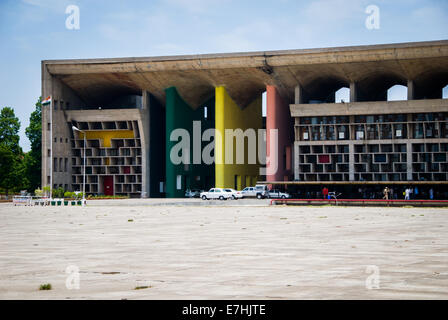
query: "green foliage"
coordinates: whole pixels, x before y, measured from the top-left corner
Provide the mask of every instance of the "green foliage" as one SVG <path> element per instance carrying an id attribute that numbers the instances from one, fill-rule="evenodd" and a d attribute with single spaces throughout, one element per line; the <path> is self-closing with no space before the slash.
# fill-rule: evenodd
<path id="1" fill-rule="evenodd" d="M 38 190 L 37 188 L 34 192 L 35 196 L 42 197 L 44 194 L 44 190 L 42 190 L 38 188 Z"/>
<path id="2" fill-rule="evenodd" d="M 29 181 L 27 177 L 25 163 L 25 158 L 19 145 L 19 137 L 18 133 L 20 128 L 20 120 L 16 117 L 13 109 L 9 107 L 3 107 L 0 112 L 0 188 L 4 189 L 7 195 L 11 189 L 16 192 L 27 186 Z"/>
<path id="3" fill-rule="evenodd" d="M 53 189 L 52 192 L 52 197 L 55 198 L 63 198 L 64 196 L 64 192 L 65 194 L 64 188 L 60 187 L 56 189 Z"/>
<path id="4" fill-rule="evenodd" d="M 18 133 L 20 128 L 20 120 L 16 117 L 13 109 L 9 107 L 4 107 L 0 112 L 0 145 L 4 146 L 10 150 L 16 155 L 21 154 L 22 151 L 19 145 L 19 137 Z"/>
<path id="5" fill-rule="evenodd" d="M 68 198 L 73 199 L 75 198 L 75 194 L 74 192 L 66 191 L 64 194 L 64 198 Z"/>
<path id="6" fill-rule="evenodd" d="M 44 186 L 42 189 L 45 194 L 45 195 L 49 196 L 51 188 L 49 187 L 51 186 Z"/>
<path id="7" fill-rule="evenodd" d="M 50 290 L 52 289 L 52 285 L 49 283 L 44 284 L 40 285 L 39 290 Z"/>
<path id="8" fill-rule="evenodd" d="M 11 189 L 16 192 L 21 190 L 27 183 L 27 179 L 25 173 L 25 169 L 23 160 L 23 156 L 21 154 L 17 155 L 12 152 L 7 146 L 0 144 L 0 188 L 4 189 L 7 195 Z"/>
<path id="9" fill-rule="evenodd" d="M 6 190 L 11 189 L 14 185 L 15 182 L 11 168 L 13 168 L 15 160 L 15 157 L 12 151 L 4 145 L 0 145 L 0 187 Z"/>
<path id="10" fill-rule="evenodd" d="M 31 113 L 30 118 L 30 125 L 26 128 L 25 133 L 30 141 L 31 147 L 31 151 L 25 155 L 25 161 L 26 175 L 29 181 L 28 186 L 27 186 L 29 190 L 33 190 L 37 188 L 41 185 L 41 157 L 42 135 L 42 107 L 41 103 L 42 99 L 40 96 L 35 105 L 36 106 L 35 110 Z"/>
<path id="11" fill-rule="evenodd" d="M 73 197 L 78 200 L 83 198 L 83 194 L 84 193 L 80 192 L 76 194 L 74 191 L 73 193 Z"/>
<path id="12" fill-rule="evenodd" d="M 133 290 L 140 290 L 150 288 L 153 286 L 138 286 Z"/>

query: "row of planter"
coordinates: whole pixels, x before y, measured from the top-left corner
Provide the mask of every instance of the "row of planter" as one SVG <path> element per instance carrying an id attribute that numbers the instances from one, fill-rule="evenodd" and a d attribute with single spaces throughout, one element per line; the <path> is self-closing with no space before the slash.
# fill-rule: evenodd
<path id="1" fill-rule="evenodd" d="M 82 204 L 82 200 L 67 200 L 57 199 L 59 200 L 55 200 L 37 201 L 33 204 L 39 206 L 44 206 L 48 205 L 53 206 L 81 206 Z"/>

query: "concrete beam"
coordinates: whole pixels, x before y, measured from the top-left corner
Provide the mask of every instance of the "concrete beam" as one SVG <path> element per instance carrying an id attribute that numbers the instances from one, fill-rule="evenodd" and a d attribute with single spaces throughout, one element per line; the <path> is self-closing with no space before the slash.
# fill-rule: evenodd
<path id="1" fill-rule="evenodd" d="M 408 80 L 407 83 L 407 99 L 410 100 L 414 100 L 415 98 L 415 85 L 413 80 Z"/>
<path id="2" fill-rule="evenodd" d="M 295 104 L 300 104 L 304 103 L 303 90 L 302 86 L 299 84 L 297 84 L 295 88 L 294 94 L 295 100 Z"/>
<path id="3" fill-rule="evenodd" d="M 388 114 L 412 113 L 427 112 L 446 112 L 448 105 L 448 99 L 432 99 L 430 100 L 418 100 L 378 102 L 360 102 L 340 104 L 300 104 L 290 105 L 291 115 L 293 117 L 304 117 L 350 115 Z"/>
<path id="4" fill-rule="evenodd" d="M 350 102 L 357 102 L 358 100 L 358 87 L 356 83 L 354 82 L 350 82 Z"/>

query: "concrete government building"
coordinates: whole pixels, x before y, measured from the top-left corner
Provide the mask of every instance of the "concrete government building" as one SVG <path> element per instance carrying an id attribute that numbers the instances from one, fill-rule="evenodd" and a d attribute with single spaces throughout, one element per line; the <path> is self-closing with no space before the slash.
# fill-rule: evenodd
<path id="1" fill-rule="evenodd" d="M 240 189 L 260 182 L 276 185 L 300 197 L 315 196 L 324 185 L 340 191 L 347 197 L 369 197 L 386 185 L 395 189 L 401 198 L 401 190 L 408 186 L 418 186 L 423 194 L 432 188 L 439 198 L 447 198 L 448 152 L 448 99 L 443 99 L 442 90 L 448 83 L 448 40 L 438 41 L 300 50 L 156 57 L 42 61 L 42 97 L 52 97 L 52 105 L 42 107 L 42 186 L 53 184 L 53 188 L 62 187 L 67 190 L 82 190 L 85 148 L 86 194 L 125 195 L 132 197 L 183 197 L 186 189 L 207 189 L 214 186 Z M 267 169 L 278 168 L 264 176 L 258 171 L 264 161 L 237 163 L 229 164 L 223 161 L 227 153 L 225 129 L 266 129 L 264 145 L 268 159 Z M 192 137 L 191 149 L 206 150 L 213 138 L 206 134 L 213 128 L 223 136 L 214 142 L 215 163 L 206 163 L 194 158 L 193 152 L 181 156 L 189 158 L 189 162 L 177 164 L 170 161 L 170 153 L 179 140 L 171 134 L 178 127 L 187 130 Z M 394 85 L 407 86 L 407 100 L 388 102 L 387 91 Z M 349 91 L 349 101 L 336 102 L 335 93 L 342 88 Z M 266 113 L 262 113 L 262 95 L 266 91 Z M 273 139 L 269 133 L 271 129 L 278 129 L 278 139 Z M 203 138 L 195 144 L 193 137 Z M 81 131 L 73 131 L 73 125 Z"/>

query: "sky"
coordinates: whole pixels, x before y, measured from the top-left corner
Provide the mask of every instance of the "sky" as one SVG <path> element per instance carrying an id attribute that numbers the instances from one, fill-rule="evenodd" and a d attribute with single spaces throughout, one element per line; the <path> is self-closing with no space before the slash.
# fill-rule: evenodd
<path id="1" fill-rule="evenodd" d="M 448 0 L 318 0 L 314 1 L 292 0 L 130 0 L 124 1 L 98 0 L 0 0 L 0 71 L 0 107 L 13 107 L 21 123 L 20 144 L 25 152 L 31 147 L 24 133 L 29 123 L 29 117 L 41 92 L 41 60 L 52 59 L 128 57 L 257 51 L 314 48 L 448 39 Z M 67 29 L 66 21 L 70 14 L 65 14 L 68 5 L 76 5 L 79 9 L 79 29 Z M 379 28 L 366 28 L 366 20 L 372 13 L 365 13 L 369 5 L 375 5 L 379 10 Z M 403 94 L 403 88 L 390 91 L 390 99 L 399 99 Z M 448 93 L 448 89 L 444 88 L 444 98 Z M 345 97 L 342 91 L 338 98 Z"/>

